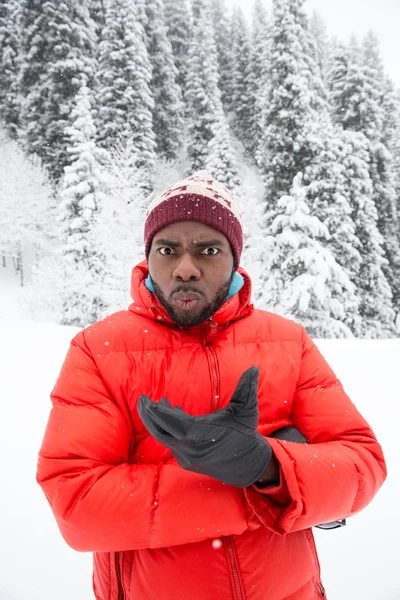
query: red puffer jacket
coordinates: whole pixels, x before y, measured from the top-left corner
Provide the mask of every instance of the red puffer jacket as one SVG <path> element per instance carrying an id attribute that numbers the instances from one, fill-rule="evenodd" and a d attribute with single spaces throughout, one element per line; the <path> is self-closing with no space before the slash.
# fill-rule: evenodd
<path id="1" fill-rule="evenodd" d="M 147 267 L 144 261 L 133 270 L 132 281 L 133 302 L 128 311 L 120 311 L 84 330 L 74 338 L 51 396 L 53 405 L 39 457 L 37 478 L 46 495 L 65 541 L 76 550 L 94 552 L 94 589 L 97 600 L 313 600 L 325 598 L 311 526 L 355 514 L 369 503 L 384 480 L 386 472 L 382 451 L 370 428 L 344 392 L 342 386 L 309 337 L 298 324 L 250 306 L 250 278 L 240 269 L 246 283 L 240 292 L 226 302 L 210 321 L 188 331 L 175 326 L 155 297 L 146 288 Z M 281 466 L 281 485 L 274 488 L 235 488 L 208 477 L 183 470 L 168 451 L 148 434 L 135 409 L 141 393 L 159 401 L 163 396 L 193 415 L 202 415 L 227 405 L 242 373 L 255 364 L 259 369 L 259 431 L 265 436 L 282 427 L 293 424 L 310 440 L 309 446 L 268 438 Z"/>

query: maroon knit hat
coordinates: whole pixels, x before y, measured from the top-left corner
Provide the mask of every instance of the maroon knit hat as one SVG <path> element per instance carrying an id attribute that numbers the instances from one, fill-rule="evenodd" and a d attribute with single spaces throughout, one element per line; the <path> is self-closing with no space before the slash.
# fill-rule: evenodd
<path id="1" fill-rule="evenodd" d="M 235 267 L 239 266 L 241 253 L 243 248 L 243 233 L 240 214 L 238 205 L 224 186 L 213 178 L 207 171 L 198 171 L 188 178 L 178 182 L 157 195 L 152 201 L 147 211 L 144 228 L 145 251 L 146 259 L 148 259 L 153 236 L 161 229 L 170 224 L 180 221 L 193 221 L 205 224 L 223 233 L 229 241 L 234 255 Z"/>

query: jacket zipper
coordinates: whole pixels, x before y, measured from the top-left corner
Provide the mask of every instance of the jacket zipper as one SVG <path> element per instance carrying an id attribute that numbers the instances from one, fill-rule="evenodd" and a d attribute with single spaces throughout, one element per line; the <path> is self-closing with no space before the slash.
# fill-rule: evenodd
<path id="1" fill-rule="evenodd" d="M 212 384 L 212 393 L 213 395 L 211 401 L 211 412 L 217 411 L 219 404 L 219 385 L 217 371 L 217 359 L 215 353 L 212 348 L 207 345 L 207 324 L 204 328 L 204 347 L 209 357 L 209 361 L 211 374 Z"/>
<path id="2" fill-rule="evenodd" d="M 210 357 L 211 368 L 213 381 L 213 390 L 214 392 L 211 405 L 212 412 L 217 410 L 219 405 L 219 389 L 217 373 L 217 364 L 216 366 L 217 360 L 214 351 L 210 348 L 208 348 Z"/>
<path id="3" fill-rule="evenodd" d="M 115 561 L 117 580 L 117 589 L 118 587 L 117 596 L 117 600 L 124 600 L 125 596 L 123 587 L 122 572 L 122 552 L 120 552 L 115 554 Z"/>
<path id="4" fill-rule="evenodd" d="M 234 542 L 231 536 L 224 538 L 225 546 L 233 581 L 233 586 L 234 600 L 245 600 L 243 593 L 234 546 Z M 210 358 L 210 365 L 212 381 L 212 389 L 213 395 L 211 403 L 211 408 L 213 412 L 218 409 L 219 401 L 219 384 L 217 370 L 217 359 L 214 351 L 211 347 L 207 346 L 207 329 L 204 330 L 205 336 L 204 344 Z"/>
<path id="5" fill-rule="evenodd" d="M 307 529 L 309 530 L 305 530 L 305 533 L 310 545 L 313 556 L 317 570 L 319 583 L 318 584 L 318 588 L 320 595 L 322 599 L 326 600 L 326 592 L 323 584 L 321 580 L 321 569 L 315 543 L 314 537 L 311 529 Z"/>
<path id="6" fill-rule="evenodd" d="M 242 591 L 242 587 L 237 563 L 236 554 L 234 548 L 234 542 L 231 536 L 229 536 L 224 538 L 226 550 L 232 575 L 233 581 L 233 590 L 234 600 L 245 600 L 245 597 Z"/>

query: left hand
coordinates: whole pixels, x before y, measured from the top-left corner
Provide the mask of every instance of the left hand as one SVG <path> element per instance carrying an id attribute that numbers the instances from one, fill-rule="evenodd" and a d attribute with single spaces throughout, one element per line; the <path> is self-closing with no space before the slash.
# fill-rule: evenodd
<path id="1" fill-rule="evenodd" d="M 153 437 L 169 449 L 182 468 L 209 476 L 231 485 L 242 488 L 249 486 L 262 476 L 271 459 L 272 451 L 267 441 L 257 430 L 259 412 L 257 394 L 259 371 L 257 367 L 252 367 L 243 373 L 228 406 L 224 408 L 203 416 L 193 416 L 183 411 L 180 406 L 172 407 L 167 399 L 163 397 L 157 404 L 143 394 L 138 401 L 138 412 L 144 424 Z"/>

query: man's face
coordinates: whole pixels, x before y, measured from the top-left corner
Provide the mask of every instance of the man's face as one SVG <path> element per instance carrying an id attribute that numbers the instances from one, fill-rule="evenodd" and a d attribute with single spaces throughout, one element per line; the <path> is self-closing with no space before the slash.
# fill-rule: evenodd
<path id="1" fill-rule="evenodd" d="M 216 312 L 224 302 L 228 293 L 234 270 L 234 261 L 231 246 L 225 235 L 206 225 L 195 222 L 186 221 L 171 224 L 157 232 L 153 239 L 148 260 L 149 270 L 157 296 L 174 322 L 183 327 L 194 327 L 202 323 Z"/>

